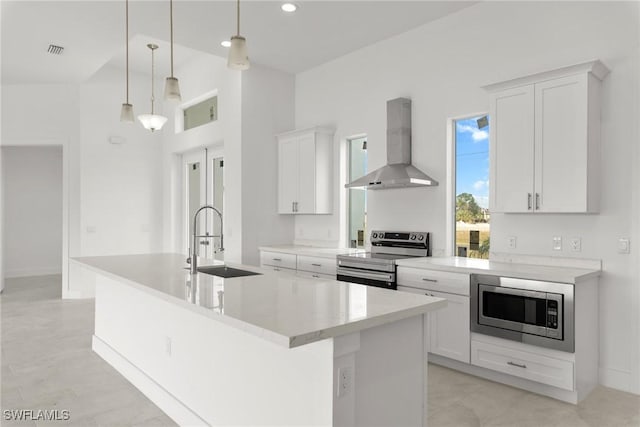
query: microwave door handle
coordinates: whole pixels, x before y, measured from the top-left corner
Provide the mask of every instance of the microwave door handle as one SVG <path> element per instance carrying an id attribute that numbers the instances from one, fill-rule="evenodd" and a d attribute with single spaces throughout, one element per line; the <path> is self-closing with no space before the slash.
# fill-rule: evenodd
<path id="1" fill-rule="evenodd" d="M 547 299 L 547 293 L 543 292 L 526 290 L 510 288 L 496 286 L 489 287 L 491 292 L 520 296 L 524 296 L 532 298 L 541 299 Z"/>

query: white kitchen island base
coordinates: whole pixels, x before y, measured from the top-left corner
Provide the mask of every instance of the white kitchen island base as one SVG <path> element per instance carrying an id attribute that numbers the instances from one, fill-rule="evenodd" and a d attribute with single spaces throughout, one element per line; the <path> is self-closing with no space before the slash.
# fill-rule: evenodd
<path id="1" fill-rule="evenodd" d="M 93 349 L 180 425 L 254 425 L 425 426 L 427 422 L 427 354 L 425 348 L 424 313 L 358 330 L 356 321 L 354 331 L 290 348 L 275 343 L 267 336 L 262 339 L 238 327 L 191 310 L 159 294 L 157 296 L 108 275 L 99 275 L 96 284 L 96 318 Z M 265 301 L 263 310 L 279 310 Z M 327 303 L 318 293 L 318 304 Z"/>

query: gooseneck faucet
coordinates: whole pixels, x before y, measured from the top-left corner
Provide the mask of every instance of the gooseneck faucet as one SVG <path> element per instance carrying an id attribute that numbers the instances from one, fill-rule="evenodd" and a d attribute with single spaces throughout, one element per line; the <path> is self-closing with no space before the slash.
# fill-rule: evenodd
<path id="1" fill-rule="evenodd" d="M 196 274 L 198 265 L 197 266 L 198 248 L 198 238 L 204 237 L 206 238 L 217 237 L 219 236 L 208 236 L 210 235 L 199 236 L 197 233 L 197 219 L 200 212 L 206 209 L 210 209 L 214 211 L 218 216 L 220 220 L 220 247 L 216 252 L 224 252 L 223 227 L 223 220 L 222 215 L 220 211 L 214 207 L 210 205 L 204 205 L 198 209 L 194 215 L 193 220 L 193 228 L 192 243 L 190 257 L 187 261 L 190 262 L 190 270 L 191 274 Z"/>

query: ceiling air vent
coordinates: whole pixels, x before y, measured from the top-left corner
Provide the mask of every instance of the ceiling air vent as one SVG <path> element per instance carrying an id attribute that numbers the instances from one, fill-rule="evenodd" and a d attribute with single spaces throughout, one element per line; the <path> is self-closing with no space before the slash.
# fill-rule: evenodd
<path id="1" fill-rule="evenodd" d="M 64 47 L 51 44 L 50 44 L 48 48 L 48 52 L 55 55 L 61 55 L 63 52 L 64 51 Z"/>

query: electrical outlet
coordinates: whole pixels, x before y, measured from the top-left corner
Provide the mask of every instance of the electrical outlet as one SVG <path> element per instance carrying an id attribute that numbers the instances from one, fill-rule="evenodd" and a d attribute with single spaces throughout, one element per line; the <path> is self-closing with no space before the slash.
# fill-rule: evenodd
<path id="1" fill-rule="evenodd" d="M 630 240 L 626 238 L 620 238 L 618 241 L 618 253 L 623 254 L 629 254 L 630 252 Z"/>
<path id="2" fill-rule="evenodd" d="M 552 239 L 553 245 L 553 250 L 557 251 L 561 251 L 562 249 L 562 237 L 558 236 L 554 236 Z"/>
<path id="3" fill-rule="evenodd" d="M 508 248 L 511 249 L 515 249 L 517 245 L 517 238 L 514 236 L 510 236 L 506 239 L 508 239 Z"/>
<path id="4" fill-rule="evenodd" d="M 353 386 L 353 366 L 347 366 L 338 369 L 338 392 L 337 390 L 338 397 L 342 397 L 352 392 Z"/>
<path id="5" fill-rule="evenodd" d="M 579 237 L 574 237 L 570 239 L 570 246 L 572 251 L 575 252 L 581 252 L 581 238 Z"/>
<path id="6" fill-rule="evenodd" d="M 171 337 L 167 337 L 169 336 L 165 337 L 165 352 L 167 356 L 171 356 L 172 352 L 172 341 Z"/>

